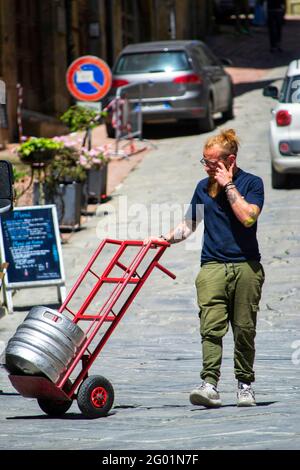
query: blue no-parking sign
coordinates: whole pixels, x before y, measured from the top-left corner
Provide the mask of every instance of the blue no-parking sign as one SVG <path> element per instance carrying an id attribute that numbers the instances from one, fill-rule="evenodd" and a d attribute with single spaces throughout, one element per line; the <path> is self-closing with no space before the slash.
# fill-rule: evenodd
<path id="1" fill-rule="evenodd" d="M 82 101 L 98 101 L 106 95 L 111 87 L 112 77 L 111 71 L 107 64 L 102 60 L 94 56 L 82 56 L 74 61 L 68 68 L 66 76 L 66 81 L 68 89 L 75 98 Z"/>

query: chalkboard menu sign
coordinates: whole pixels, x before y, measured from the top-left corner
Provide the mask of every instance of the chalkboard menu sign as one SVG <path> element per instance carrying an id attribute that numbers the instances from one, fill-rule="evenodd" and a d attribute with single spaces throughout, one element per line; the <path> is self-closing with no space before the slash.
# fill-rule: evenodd
<path id="1" fill-rule="evenodd" d="M 61 248 L 56 209 L 55 205 L 24 207 L 16 208 L 11 212 L 1 215 L 0 234 L 1 254 L 2 262 L 7 262 L 9 265 L 6 276 L 5 285 L 8 289 L 35 286 L 52 285 L 64 284 L 64 272 L 63 268 Z"/>

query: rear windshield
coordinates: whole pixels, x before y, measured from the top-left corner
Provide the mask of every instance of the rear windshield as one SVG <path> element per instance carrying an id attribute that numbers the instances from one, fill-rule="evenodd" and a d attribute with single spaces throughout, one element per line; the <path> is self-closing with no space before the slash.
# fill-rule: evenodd
<path id="1" fill-rule="evenodd" d="M 116 74 L 127 74 L 165 72 L 172 72 L 189 70 L 192 69 L 185 51 L 169 51 L 163 52 L 159 52 L 135 53 L 122 55 L 116 65 L 114 72 Z"/>
<path id="2" fill-rule="evenodd" d="M 285 79 L 283 83 L 282 89 L 281 89 L 279 101 L 283 103 L 300 103 L 300 75 L 292 77 L 290 77 Z"/>

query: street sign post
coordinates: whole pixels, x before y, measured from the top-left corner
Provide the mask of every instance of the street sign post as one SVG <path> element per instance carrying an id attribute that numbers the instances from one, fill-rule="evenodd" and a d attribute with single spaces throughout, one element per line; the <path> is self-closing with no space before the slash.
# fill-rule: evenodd
<path id="1" fill-rule="evenodd" d="M 92 110 L 100 113 L 102 110 L 102 104 L 101 102 L 81 101 L 77 101 L 76 104 L 77 106 L 81 106 L 85 108 L 90 109 Z"/>
<path id="2" fill-rule="evenodd" d="M 112 78 L 111 70 L 105 62 L 99 58 L 94 56 L 82 56 L 74 61 L 69 67 L 66 74 L 66 83 L 69 91 L 77 100 L 84 101 L 93 102 L 101 100 L 108 92 L 111 86 Z"/>

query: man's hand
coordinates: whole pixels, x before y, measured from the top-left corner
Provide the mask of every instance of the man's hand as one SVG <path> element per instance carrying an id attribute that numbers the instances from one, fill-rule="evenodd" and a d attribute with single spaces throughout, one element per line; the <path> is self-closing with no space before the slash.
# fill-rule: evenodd
<path id="1" fill-rule="evenodd" d="M 143 245 L 147 245 L 149 242 L 156 243 L 166 242 L 167 241 L 163 238 L 152 236 L 151 237 L 145 238 L 143 241 Z"/>
<path id="2" fill-rule="evenodd" d="M 233 178 L 233 172 L 235 163 L 232 163 L 228 170 L 222 161 L 219 161 L 218 164 L 215 174 L 215 179 L 219 184 L 222 187 L 231 182 L 232 182 Z"/>

